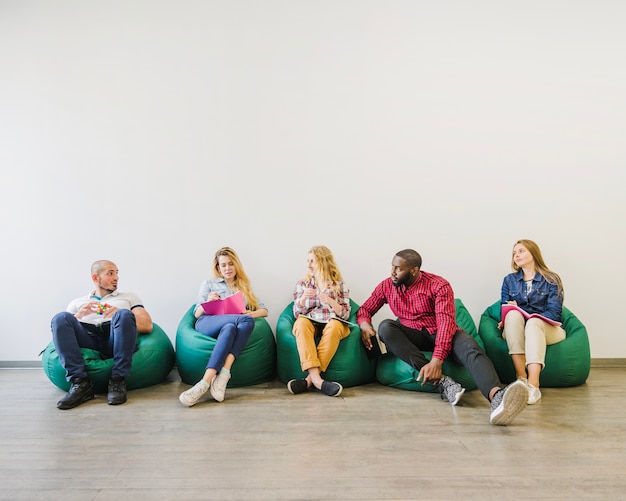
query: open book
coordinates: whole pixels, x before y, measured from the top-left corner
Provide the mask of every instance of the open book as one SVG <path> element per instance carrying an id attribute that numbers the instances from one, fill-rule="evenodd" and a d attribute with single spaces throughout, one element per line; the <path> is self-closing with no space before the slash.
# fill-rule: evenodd
<path id="1" fill-rule="evenodd" d="M 350 326 L 351 327 L 356 327 L 357 325 L 358 324 L 349 321 L 335 316 L 334 316 L 329 319 L 329 320 L 333 320 L 331 319 L 337 320 Z M 319 319 L 317 319 L 312 316 L 308 314 L 300 314 L 299 316 L 306 318 L 315 322 L 322 323 L 327 323 Z"/>
<path id="2" fill-rule="evenodd" d="M 237 292 L 223 299 L 222 299 L 201 303 L 205 314 L 209 315 L 232 314 L 240 314 L 246 311 L 246 307 L 242 292 L 238 290 Z"/>
<path id="3" fill-rule="evenodd" d="M 558 322 L 536 313 L 530 314 L 525 311 L 519 307 L 515 305 L 511 304 L 501 304 L 501 321 L 503 322 L 508 312 L 515 310 L 520 312 L 525 319 L 534 318 L 539 318 L 544 321 L 551 325 L 558 326 L 562 326 L 561 322 Z"/>

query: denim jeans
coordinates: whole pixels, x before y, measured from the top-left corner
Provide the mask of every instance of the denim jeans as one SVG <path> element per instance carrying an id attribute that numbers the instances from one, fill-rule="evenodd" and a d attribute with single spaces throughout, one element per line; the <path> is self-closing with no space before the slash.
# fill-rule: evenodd
<path id="1" fill-rule="evenodd" d="M 217 340 L 206 367 L 207 369 L 212 368 L 219 372 L 223 366 L 226 358 L 229 353 L 236 358 L 240 355 L 248 341 L 256 322 L 250 315 L 230 314 L 223 315 L 204 315 L 197 319 L 195 326 L 196 330 L 201 333 Z"/>
<path id="2" fill-rule="evenodd" d="M 431 336 L 426 330 L 416 330 L 402 325 L 399 321 L 387 319 L 381 322 L 378 329 L 379 336 L 390 352 L 414 368 L 418 370 L 429 362 L 422 351 L 433 351 L 435 343 L 435 336 Z M 487 399 L 492 388 L 497 387 L 502 389 L 503 386 L 491 361 L 472 336 L 462 330 L 458 330 L 453 337 L 451 356 L 453 360 L 467 369 L 481 392 Z"/>
<path id="3" fill-rule="evenodd" d="M 135 315 L 129 310 L 122 309 L 115 312 L 110 322 L 107 322 L 100 327 L 79 322 L 74 315 L 68 312 L 62 312 L 55 315 L 51 322 L 53 341 L 61 363 L 66 371 L 66 377 L 68 381 L 72 381 L 76 378 L 84 378 L 88 377 L 83 357 L 80 348 L 87 348 L 97 350 L 106 358 L 114 358 L 112 374 L 127 378 L 131 369 L 133 353 L 137 350 L 137 333 Z"/>

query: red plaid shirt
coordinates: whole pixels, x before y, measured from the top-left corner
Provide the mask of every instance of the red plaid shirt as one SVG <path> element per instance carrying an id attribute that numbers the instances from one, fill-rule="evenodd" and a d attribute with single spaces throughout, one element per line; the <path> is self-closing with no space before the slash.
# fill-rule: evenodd
<path id="1" fill-rule="evenodd" d="M 364 321 L 371 323 L 371 318 L 384 304 L 388 304 L 391 310 L 398 319 L 402 325 L 418 330 L 426 330 L 435 337 L 434 357 L 445 360 L 452 350 L 452 339 L 458 328 L 456 323 L 455 314 L 454 294 L 449 282 L 440 276 L 421 271 L 419 277 L 408 287 L 397 287 L 393 285 L 391 278 L 387 278 L 378 285 L 357 312 L 357 321 L 359 325 Z"/>

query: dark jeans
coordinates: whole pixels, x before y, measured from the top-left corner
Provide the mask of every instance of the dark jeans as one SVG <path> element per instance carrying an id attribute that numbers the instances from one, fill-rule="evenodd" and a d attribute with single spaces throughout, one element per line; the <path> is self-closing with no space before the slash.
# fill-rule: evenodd
<path id="1" fill-rule="evenodd" d="M 66 371 L 66 377 L 68 381 L 78 378 L 87 378 L 87 373 L 84 360 L 80 348 L 88 348 L 97 350 L 106 358 L 114 358 L 114 364 L 111 374 L 126 377 L 130 374 L 133 353 L 137 350 L 137 333 L 135 315 L 129 310 L 117 310 L 111 321 L 98 326 L 82 323 L 77 320 L 74 315 L 68 312 L 62 312 L 55 315 L 51 322 L 53 341 L 61 363 Z"/>
<path id="2" fill-rule="evenodd" d="M 247 343 L 255 325 L 254 319 L 250 315 L 230 314 L 222 315 L 204 315 L 197 319 L 195 329 L 200 332 L 217 340 L 206 367 L 207 369 L 212 368 L 218 372 L 222 369 L 225 359 L 230 352 L 237 359 Z"/>
<path id="3" fill-rule="evenodd" d="M 435 344 L 435 336 L 431 336 L 426 330 L 416 330 L 402 325 L 399 321 L 387 319 L 381 322 L 378 329 L 379 336 L 390 352 L 414 368 L 418 370 L 430 362 L 424 355 L 422 351 L 433 351 Z M 451 357 L 456 362 L 467 369 L 481 392 L 487 399 L 492 388 L 496 387 L 500 388 L 504 386 L 501 382 L 492 363 L 473 337 L 463 330 L 458 330 L 453 337 Z"/>

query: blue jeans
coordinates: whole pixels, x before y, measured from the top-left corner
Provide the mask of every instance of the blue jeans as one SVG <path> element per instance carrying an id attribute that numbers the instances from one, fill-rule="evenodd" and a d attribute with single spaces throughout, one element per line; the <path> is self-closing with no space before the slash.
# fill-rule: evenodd
<path id="1" fill-rule="evenodd" d="M 402 325 L 399 321 L 387 319 L 381 322 L 378 329 L 379 336 L 390 352 L 414 368 L 419 370 L 429 362 L 422 351 L 434 351 L 435 336 L 431 336 L 426 330 L 416 330 Z M 453 335 L 451 358 L 457 363 L 466 368 L 474 380 L 481 393 L 488 399 L 491 389 L 495 387 L 502 388 L 503 386 L 491 361 L 472 336 L 460 329 Z"/>
<path id="2" fill-rule="evenodd" d="M 62 312 L 55 315 L 51 322 L 53 341 L 61 363 L 66 371 L 66 379 L 71 382 L 76 378 L 87 378 L 88 376 L 81 348 L 87 348 L 97 350 L 106 358 L 114 358 L 114 363 L 111 375 L 126 377 L 130 374 L 133 353 L 137 350 L 137 333 L 135 315 L 129 310 L 122 309 L 117 311 L 113 316 L 111 322 L 106 322 L 100 326 L 96 326 L 79 322 L 74 315 L 68 312 Z"/>
<path id="3" fill-rule="evenodd" d="M 195 328 L 198 332 L 213 338 L 217 340 L 206 367 L 207 369 L 212 368 L 219 372 L 223 366 L 226 358 L 229 353 L 236 358 L 238 357 L 246 345 L 256 322 L 250 315 L 230 314 L 224 315 L 203 315 L 196 321 Z"/>

